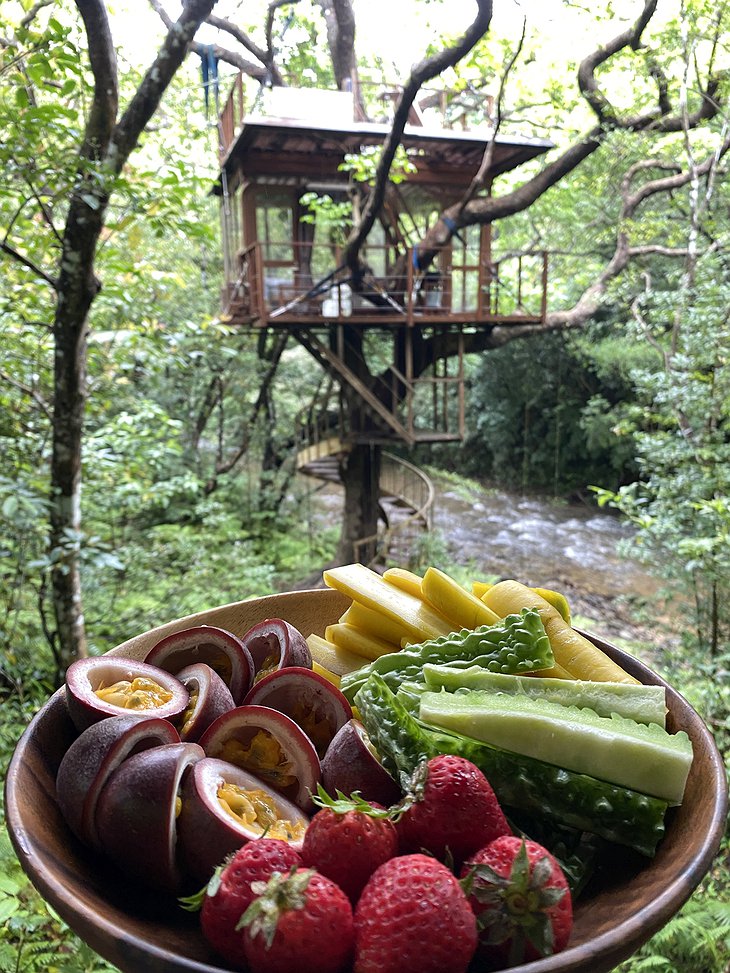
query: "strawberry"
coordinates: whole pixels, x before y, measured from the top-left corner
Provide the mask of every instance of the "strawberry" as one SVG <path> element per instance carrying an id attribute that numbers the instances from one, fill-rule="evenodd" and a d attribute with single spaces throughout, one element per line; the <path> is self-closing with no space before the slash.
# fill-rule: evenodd
<path id="1" fill-rule="evenodd" d="M 476 921 L 467 899 L 457 880 L 445 865 L 426 855 L 414 854 L 392 858 L 376 870 L 362 892 L 355 911 L 355 950 L 354 973 L 465 973 L 478 943 Z"/>
<path id="2" fill-rule="evenodd" d="M 208 942 L 231 966 L 240 967 L 245 966 L 244 935 L 237 927 L 242 916 L 256 895 L 252 888 L 255 883 L 268 880 L 273 873 L 287 874 L 302 863 L 300 856 L 286 841 L 262 838 L 250 841 L 237 851 L 218 868 L 205 889 L 196 895 L 182 900 L 183 906 L 191 911 L 201 907 L 201 931 Z"/>
<path id="3" fill-rule="evenodd" d="M 462 868 L 462 880 L 480 927 L 480 956 L 503 965 L 513 966 L 559 952 L 566 947 L 572 927 L 572 903 L 567 881 L 557 861 L 545 848 L 536 842 L 514 836 L 505 836 L 497 839 L 471 857 Z"/>
<path id="4" fill-rule="evenodd" d="M 396 824 L 402 851 L 427 851 L 439 859 L 452 861 L 459 867 L 466 857 L 497 837 L 510 834 L 511 831 L 491 786 L 482 772 L 470 761 L 456 755 L 440 755 L 418 765 L 413 774 L 408 792 L 401 805 L 402 813 Z"/>
<path id="5" fill-rule="evenodd" d="M 253 890 L 258 894 L 237 925 L 244 933 L 245 954 L 250 973 L 341 973 L 349 966 L 353 951 L 354 935 L 352 907 L 345 893 L 333 882 L 313 869 L 293 870 L 289 876 L 274 875 L 266 882 L 253 882 Z"/>
<path id="6" fill-rule="evenodd" d="M 321 808 L 312 819 L 306 831 L 301 855 L 305 865 L 313 867 L 337 883 L 355 905 L 364 886 L 377 867 L 398 853 L 398 838 L 394 824 L 388 818 L 389 812 L 380 805 L 365 802 L 356 791 L 349 799 L 338 790 L 336 799 L 332 799 L 320 786 L 314 800 Z"/>

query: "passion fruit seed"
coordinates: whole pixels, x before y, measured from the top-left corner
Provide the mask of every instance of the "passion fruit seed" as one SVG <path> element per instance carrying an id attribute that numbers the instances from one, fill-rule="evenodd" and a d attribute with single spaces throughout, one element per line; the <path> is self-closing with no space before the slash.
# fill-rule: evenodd
<path id="1" fill-rule="evenodd" d="M 206 659 L 208 665 L 228 684 L 230 684 L 233 668 L 231 659 L 223 652 L 216 653 L 216 655 Z"/>
<path id="2" fill-rule="evenodd" d="M 262 778 L 278 788 L 285 788 L 295 783 L 297 778 L 292 774 L 292 763 L 288 760 L 281 746 L 271 733 L 263 729 L 258 729 L 247 744 L 235 738 L 228 739 L 217 756 Z"/>
<path id="3" fill-rule="evenodd" d="M 257 672 L 254 679 L 254 684 L 257 683 L 266 676 L 278 669 L 281 661 L 280 651 L 276 650 L 268 654 L 264 660 L 260 668 Z"/>
<path id="4" fill-rule="evenodd" d="M 261 789 L 244 789 L 231 782 L 226 782 L 217 790 L 217 797 L 221 807 L 237 821 L 256 834 L 287 841 L 302 841 L 306 830 L 305 822 L 300 821 L 295 822 L 280 816 L 271 795 Z"/>
<path id="5" fill-rule="evenodd" d="M 136 677 L 131 680 L 121 680 L 109 686 L 101 685 L 93 692 L 100 700 L 123 709 L 142 710 L 158 708 L 173 700 L 173 693 L 147 677 Z"/>
<path id="6" fill-rule="evenodd" d="M 314 745 L 319 754 L 323 754 L 332 738 L 332 730 L 329 722 L 318 707 L 310 705 L 299 699 L 288 715 L 302 728 Z"/>
<path id="7" fill-rule="evenodd" d="M 194 686 L 193 688 L 188 688 L 189 694 L 189 700 L 188 705 L 183 715 L 182 722 L 181 734 L 187 733 L 190 729 L 190 725 L 195 712 L 199 696 L 198 688 Z"/>

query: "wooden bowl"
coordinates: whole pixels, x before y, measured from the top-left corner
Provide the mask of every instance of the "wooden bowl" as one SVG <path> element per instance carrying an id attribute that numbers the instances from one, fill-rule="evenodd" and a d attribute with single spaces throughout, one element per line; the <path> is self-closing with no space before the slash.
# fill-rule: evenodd
<path id="1" fill-rule="evenodd" d="M 6 780 L 6 812 L 9 831 L 21 865 L 41 894 L 84 941 L 126 973 L 219 973 L 223 968 L 198 932 L 197 917 L 123 879 L 112 867 L 83 847 L 69 832 L 55 800 L 55 775 L 61 759 L 74 736 L 61 688 L 38 713 L 17 746 Z M 518 973 L 602 973 L 615 967 L 662 927 L 689 897 L 713 862 L 726 823 L 727 791 L 724 767 L 710 734 L 698 715 L 678 693 L 667 686 L 668 729 L 685 729 L 693 742 L 694 758 L 682 806 L 668 812 L 666 834 L 653 861 L 616 847 L 608 869 L 604 869 L 576 904 L 574 928 L 568 949 L 559 954 L 514 968 Z M 239 634 L 266 617 L 283 617 L 304 633 L 323 633 L 325 625 L 336 620 L 348 605 L 346 597 L 331 589 L 279 595 L 228 605 L 171 622 L 121 644 L 111 652 L 140 660 L 158 639 L 176 630 L 202 623 L 218 625 Z M 665 684 L 657 675 L 615 647 L 593 638 L 594 642 L 644 683 Z"/>

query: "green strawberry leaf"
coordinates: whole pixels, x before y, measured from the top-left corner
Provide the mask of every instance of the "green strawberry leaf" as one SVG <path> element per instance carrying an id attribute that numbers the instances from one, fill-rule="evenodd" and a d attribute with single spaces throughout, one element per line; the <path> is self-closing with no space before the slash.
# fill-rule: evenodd
<path id="1" fill-rule="evenodd" d="M 315 873 L 314 869 L 298 869 L 294 866 L 288 874 L 274 872 L 268 880 L 252 882 L 251 889 L 257 896 L 250 904 L 236 924 L 236 931 L 247 928 L 252 938 L 262 934 L 268 949 L 272 944 L 275 936 L 279 918 L 283 912 L 306 908 L 306 891 L 311 878 Z"/>
<path id="2" fill-rule="evenodd" d="M 321 808 L 329 809 L 338 814 L 344 814 L 355 811 L 377 819 L 385 819 L 391 817 L 389 809 L 375 807 L 363 798 L 360 791 L 354 791 L 349 797 L 337 789 L 335 799 L 326 792 L 320 783 L 318 783 L 316 796 L 310 792 L 313 803 Z"/>

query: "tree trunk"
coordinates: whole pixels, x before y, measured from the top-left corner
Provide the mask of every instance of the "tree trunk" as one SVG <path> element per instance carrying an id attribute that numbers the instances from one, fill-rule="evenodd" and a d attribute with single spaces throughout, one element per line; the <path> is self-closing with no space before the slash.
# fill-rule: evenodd
<path id="1" fill-rule="evenodd" d="M 340 475 L 344 490 L 344 510 L 341 533 L 336 555 L 337 563 L 349 563 L 353 561 L 370 562 L 376 551 L 376 536 L 379 513 L 379 486 L 381 459 L 381 446 L 373 444 L 355 444 L 340 463 Z M 363 544 L 357 543 L 367 538 L 371 539 Z"/>
<path id="2" fill-rule="evenodd" d="M 54 322 L 54 387 L 50 530 L 52 598 L 57 629 L 54 649 L 59 677 L 74 659 L 87 654 L 84 617 L 82 607 L 80 565 L 81 537 L 81 467 L 83 426 L 86 397 L 86 360 L 89 310 L 100 288 L 94 269 L 97 243 L 100 238 L 114 177 L 119 174 L 157 108 L 163 94 L 188 51 L 188 47 L 201 21 L 209 14 L 216 0 L 188 0 L 178 21 L 171 26 L 158 54 L 119 121 L 116 55 L 103 0 L 75 0 L 87 35 L 89 64 L 94 78 L 94 91 L 79 152 L 79 166 L 76 184 L 70 197 L 62 245 Z"/>
<path id="3" fill-rule="evenodd" d="M 53 603 L 57 634 L 57 665 L 59 677 L 73 660 L 87 654 L 84 620 L 81 602 L 80 554 L 81 526 L 81 456 L 86 389 L 87 312 L 96 291 L 93 280 L 87 279 L 74 294 L 59 288 L 66 299 L 59 307 L 54 324 L 55 351 L 54 372 L 53 445 L 51 464 L 51 523 L 50 541 L 52 562 L 51 577 Z"/>

